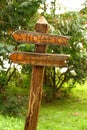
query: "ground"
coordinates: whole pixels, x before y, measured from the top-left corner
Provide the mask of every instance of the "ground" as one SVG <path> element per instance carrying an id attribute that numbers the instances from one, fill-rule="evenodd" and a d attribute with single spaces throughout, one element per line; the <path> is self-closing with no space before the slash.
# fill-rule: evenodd
<path id="1" fill-rule="evenodd" d="M 41 109 L 40 109 L 38 125 L 37 130 L 87 130 L 87 82 L 84 86 L 80 86 L 78 85 L 76 89 L 73 89 L 72 94 L 71 92 L 70 96 L 61 98 L 49 103 L 42 103 L 41 105 Z M 24 110 L 25 108 L 22 108 L 23 109 L 22 111 L 20 110 L 20 111 L 22 114 L 18 116 L 12 116 L 0 114 L 0 130 L 22 130 L 24 129 L 25 117 L 26 117 L 25 113 L 23 115 L 23 111 L 25 112 L 26 110 Z M 21 110 L 21 108 L 22 106 L 20 108 Z"/>

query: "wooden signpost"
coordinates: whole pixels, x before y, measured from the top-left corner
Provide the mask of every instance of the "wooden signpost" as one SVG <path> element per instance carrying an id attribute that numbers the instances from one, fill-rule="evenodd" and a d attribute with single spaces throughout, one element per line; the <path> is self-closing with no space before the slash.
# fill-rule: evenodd
<path id="1" fill-rule="evenodd" d="M 16 41 L 28 43 L 34 43 L 35 45 L 35 51 L 34 53 L 22 52 L 15 52 L 10 55 L 10 58 L 13 62 L 18 63 L 29 64 L 33 65 L 31 81 L 30 95 L 29 99 L 29 103 L 27 116 L 25 124 L 25 126 L 24 130 L 36 130 L 37 127 L 38 117 L 41 101 L 42 93 L 43 82 L 44 72 L 44 66 L 53 66 L 64 67 L 66 66 L 66 62 L 69 57 L 69 55 L 59 54 L 47 54 L 46 51 L 47 45 L 68 45 L 68 42 L 69 38 L 64 36 L 59 36 L 47 34 L 48 32 L 48 23 L 44 17 L 43 16 L 37 21 L 36 26 L 36 32 L 32 33 L 30 33 L 26 31 L 19 30 L 13 33 L 13 36 Z"/>
<path id="2" fill-rule="evenodd" d="M 45 32 L 45 34 L 36 32 L 31 33 L 33 32 L 29 32 L 24 30 L 18 30 L 14 32 L 13 35 L 13 36 L 16 41 L 28 43 L 32 43 L 40 45 L 58 45 L 67 46 L 67 44 L 69 37 L 63 36 L 59 36 L 50 34 L 46 34 Z"/>
<path id="3" fill-rule="evenodd" d="M 51 66 L 56 67 L 54 66 L 58 67 L 56 66 L 61 67 L 66 67 L 66 60 L 68 59 L 68 55 L 58 54 L 48 54 L 44 53 L 46 54 L 42 53 L 36 53 L 22 52 L 15 52 L 11 54 L 10 59 L 14 62 L 16 63 L 29 64 L 37 66 Z"/>

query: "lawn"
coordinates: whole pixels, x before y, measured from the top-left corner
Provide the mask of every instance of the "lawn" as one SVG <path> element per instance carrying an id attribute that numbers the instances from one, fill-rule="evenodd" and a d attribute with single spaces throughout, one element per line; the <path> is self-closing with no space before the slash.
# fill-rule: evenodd
<path id="1" fill-rule="evenodd" d="M 53 102 L 47 103 L 42 103 L 39 116 L 38 126 L 37 130 L 87 130 L 87 88 L 87 84 L 86 83 L 83 87 L 79 86 L 75 89 L 73 91 L 71 95 L 71 96 L 65 98 L 61 98 Z M 13 117 L 5 116 L 1 114 L 0 117 L 0 130 L 23 130 L 24 126 L 24 122 L 25 122 L 24 116 L 18 117 Z"/>

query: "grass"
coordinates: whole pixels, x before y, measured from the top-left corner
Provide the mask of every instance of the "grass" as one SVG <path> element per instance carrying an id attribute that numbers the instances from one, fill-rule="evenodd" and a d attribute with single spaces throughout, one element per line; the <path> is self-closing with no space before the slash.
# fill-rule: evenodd
<path id="1" fill-rule="evenodd" d="M 52 103 L 46 104 L 44 104 L 41 108 L 39 119 L 38 128 L 38 130 L 87 130 L 87 83 L 82 87 L 78 85 L 76 89 L 74 89 L 72 94 L 71 97 L 66 98 L 62 98 Z"/>
<path id="2" fill-rule="evenodd" d="M 49 106 L 42 107 L 42 109 L 40 115 L 39 121 L 38 130 L 86 130 L 87 126 L 87 106 L 86 102 L 82 103 L 84 102 L 77 100 L 62 100 L 64 99 L 61 100 L 56 102 L 56 103 L 48 105 Z"/>
<path id="3" fill-rule="evenodd" d="M 0 130 L 23 130 L 24 125 L 23 120 L 19 118 L 15 118 L 6 116 L 0 115 Z"/>
<path id="4" fill-rule="evenodd" d="M 82 87 L 78 85 L 76 89 L 74 89 L 72 95 L 69 97 L 65 98 L 61 98 L 51 103 L 43 103 L 41 106 L 39 117 L 38 125 L 37 130 L 87 130 L 87 88 L 87 84 L 86 84 Z M 20 117 L 12 117 L 0 115 L 0 130 L 23 130 L 24 126 L 25 119 L 23 117 L 19 118 Z"/>

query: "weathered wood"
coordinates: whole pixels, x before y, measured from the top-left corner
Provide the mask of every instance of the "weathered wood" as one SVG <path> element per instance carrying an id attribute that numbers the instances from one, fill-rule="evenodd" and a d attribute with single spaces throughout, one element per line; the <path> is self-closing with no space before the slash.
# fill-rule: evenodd
<path id="1" fill-rule="evenodd" d="M 22 52 L 14 52 L 14 53 L 10 55 L 10 59 L 14 62 L 16 63 L 29 64 L 39 66 L 49 66 L 58 67 L 56 66 L 60 67 L 64 67 L 67 66 L 66 63 L 66 61 L 69 57 L 69 55 L 64 55 L 66 54 L 62 55 L 64 54 L 48 54 L 44 53 L 46 54 L 42 53 L 36 53 Z"/>
<path id="2" fill-rule="evenodd" d="M 30 32 L 23 30 L 18 30 L 13 33 L 13 37 L 15 40 L 20 42 L 21 43 L 22 42 L 27 43 L 31 43 L 43 45 L 55 45 L 68 46 L 68 43 L 69 37 L 65 36 L 59 36 L 50 34 L 46 34 L 35 32 Z"/>
<path id="3" fill-rule="evenodd" d="M 40 106 L 42 94 L 43 81 L 44 73 L 44 66 L 55 66 L 64 67 L 66 66 L 66 62 L 69 56 L 68 55 L 58 54 L 43 54 L 47 52 L 46 51 L 47 45 L 58 45 L 67 46 L 68 44 L 69 37 L 62 36 L 58 36 L 49 34 L 47 34 L 48 30 L 48 24 L 44 17 L 42 17 L 37 21 L 36 26 L 36 31 L 35 33 L 31 33 L 23 30 L 19 30 L 13 33 L 13 36 L 16 41 L 21 42 L 30 43 L 34 43 L 35 45 L 35 53 L 16 52 L 10 55 L 10 59 L 15 62 L 17 63 L 30 64 L 35 65 L 33 66 L 31 82 L 30 95 L 29 100 L 28 111 L 26 119 L 25 126 L 24 130 L 36 130 L 37 127 L 38 117 Z"/>
<path id="4" fill-rule="evenodd" d="M 25 124 L 25 126 L 24 130 L 36 130 L 37 127 L 38 117 L 40 107 L 42 95 L 43 80 L 44 74 L 44 67 L 36 66 L 34 66 L 32 71 L 32 75 L 31 86 L 30 93 L 29 104 L 27 116 Z M 44 17 L 42 17 L 38 20 L 40 21 L 37 21 L 36 26 L 36 30 L 37 32 L 46 33 L 48 32 L 48 24 Z M 46 46 L 44 45 L 40 46 L 42 45 L 36 45 L 35 48 L 35 52 L 40 53 L 45 53 L 46 51 Z"/>

